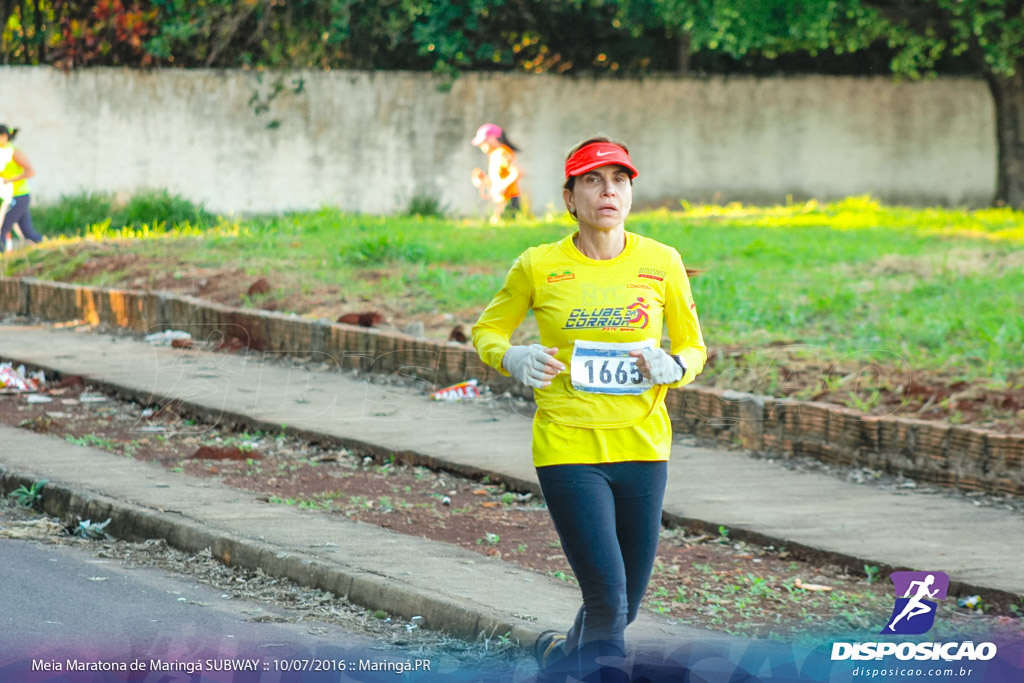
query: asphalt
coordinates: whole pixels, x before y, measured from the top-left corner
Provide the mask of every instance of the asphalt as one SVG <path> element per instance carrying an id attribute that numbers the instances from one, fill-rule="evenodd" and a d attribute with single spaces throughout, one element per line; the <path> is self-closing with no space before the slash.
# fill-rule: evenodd
<path id="1" fill-rule="evenodd" d="M 111 533 L 124 538 L 162 538 L 187 552 L 207 549 L 231 564 L 254 567 L 348 597 L 352 602 L 405 617 L 424 616 L 424 625 L 467 637 L 509 635 L 527 647 L 545 629 L 565 629 L 579 605 L 578 590 L 571 585 L 454 547 L 331 516 L 260 502 L 254 494 L 19 429 L 0 428 L 0 484 L 6 489 L 43 478 L 49 480 L 48 511 L 98 520 L 112 517 Z M 176 399 L 207 420 L 257 429 L 286 429 L 302 436 L 503 482 L 522 490 L 539 491 L 530 461 L 530 409 L 499 396 L 450 404 L 428 399 L 425 383 L 380 384 L 328 369 L 314 370 L 260 355 L 229 354 L 155 346 L 136 337 L 108 335 L 56 325 L 0 325 L 0 359 L 66 375 L 79 375 L 100 388 L 152 405 Z M 950 576 L 952 593 L 979 593 L 1005 599 L 1024 597 L 1024 516 L 1014 511 L 978 506 L 968 500 L 853 483 L 822 472 L 799 471 L 738 450 L 699 447 L 683 436 L 673 448 L 665 506 L 666 522 L 729 530 L 730 536 L 783 545 L 797 553 L 823 556 L 855 568 L 867 563 L 888 569 L 942 570 Z M 716 640 L 717 634 L 686 627 L 646 612 L 630 628 L 629 639 L 654 644 Z"/>

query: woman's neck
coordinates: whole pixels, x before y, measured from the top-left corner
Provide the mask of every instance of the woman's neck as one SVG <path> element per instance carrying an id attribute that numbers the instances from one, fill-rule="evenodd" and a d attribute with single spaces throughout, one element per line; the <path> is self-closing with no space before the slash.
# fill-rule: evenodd
<path id="1" fill-rule="evenodd" d="M 597 230 L 581 228 L 579 232 L 574 239 L 574 244 L 581 253 L 592 260 L 609 260 L 618 256 L 625 248 L 625 234 L 624 225 L 610 230 Z"/>

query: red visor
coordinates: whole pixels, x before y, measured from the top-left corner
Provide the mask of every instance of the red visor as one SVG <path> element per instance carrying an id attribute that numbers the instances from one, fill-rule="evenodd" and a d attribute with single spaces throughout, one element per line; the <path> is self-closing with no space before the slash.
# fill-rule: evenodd
<path id="1" fill-rule="evenodd" d="M 573 176 L 578 176 L 599 167 L 607 165 L 620 165 L 627 168 L 632 179 L 638 176 L 638 171 L 632 163 L 627 152 L 621 147 L 615 144 L 603 142 L 597 142 L 585 146 L 574 153 L 565 163 L 565 176 L 566 180 Z"/>

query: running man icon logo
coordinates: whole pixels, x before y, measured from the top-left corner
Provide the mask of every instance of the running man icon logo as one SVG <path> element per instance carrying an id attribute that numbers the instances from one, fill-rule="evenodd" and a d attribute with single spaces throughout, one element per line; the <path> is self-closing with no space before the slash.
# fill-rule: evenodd
<path id="1" fill-rule="evenodd" d="M 636 301 L 626 307 L 627 314 L 636 314 L 632 318 L 627 321 L 629 325 L 635 326 L 641 329 L 646 329 L 649 322 L 649 315 L 646 310 L 649 306 L 643 297 L 637 297 Z"/>
<path id="2" fill-rule="evenodd" d="M 897 571 L 890 575 L 897 596 L 892 614 L 886 627 L 882 630 L 880 634 L 923 634 L 933 627 L 938 602 L 934 601 L 946 599 L 950 579 L 945 573 L 936 571 L 927 572 Z"/>

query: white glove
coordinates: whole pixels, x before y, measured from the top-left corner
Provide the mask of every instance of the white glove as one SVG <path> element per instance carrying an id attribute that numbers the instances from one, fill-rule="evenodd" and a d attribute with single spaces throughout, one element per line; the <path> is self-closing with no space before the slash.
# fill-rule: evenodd
<path id="1" fill-rule="evenodd" d="M 644 373 L 648 376 L 653 384 L 670 384 L 681 380 L 685 372 L 685 368 L 672 356 L 660 348 L 644 348 L 640 350 L 648 371 Z"/>
<path id="2" fill-rule="evenodd" d="M 536 388 L 543 388 L 549 385 L 552 378 L 557 374 L 565 369 L 564 364 L 554 359 L 553 353 L 555 349 L 550 350 L 539 344 L 511 346 L 506 352 L 502 360 L 503 367 L 518 381 L 528 386 Z"/>

